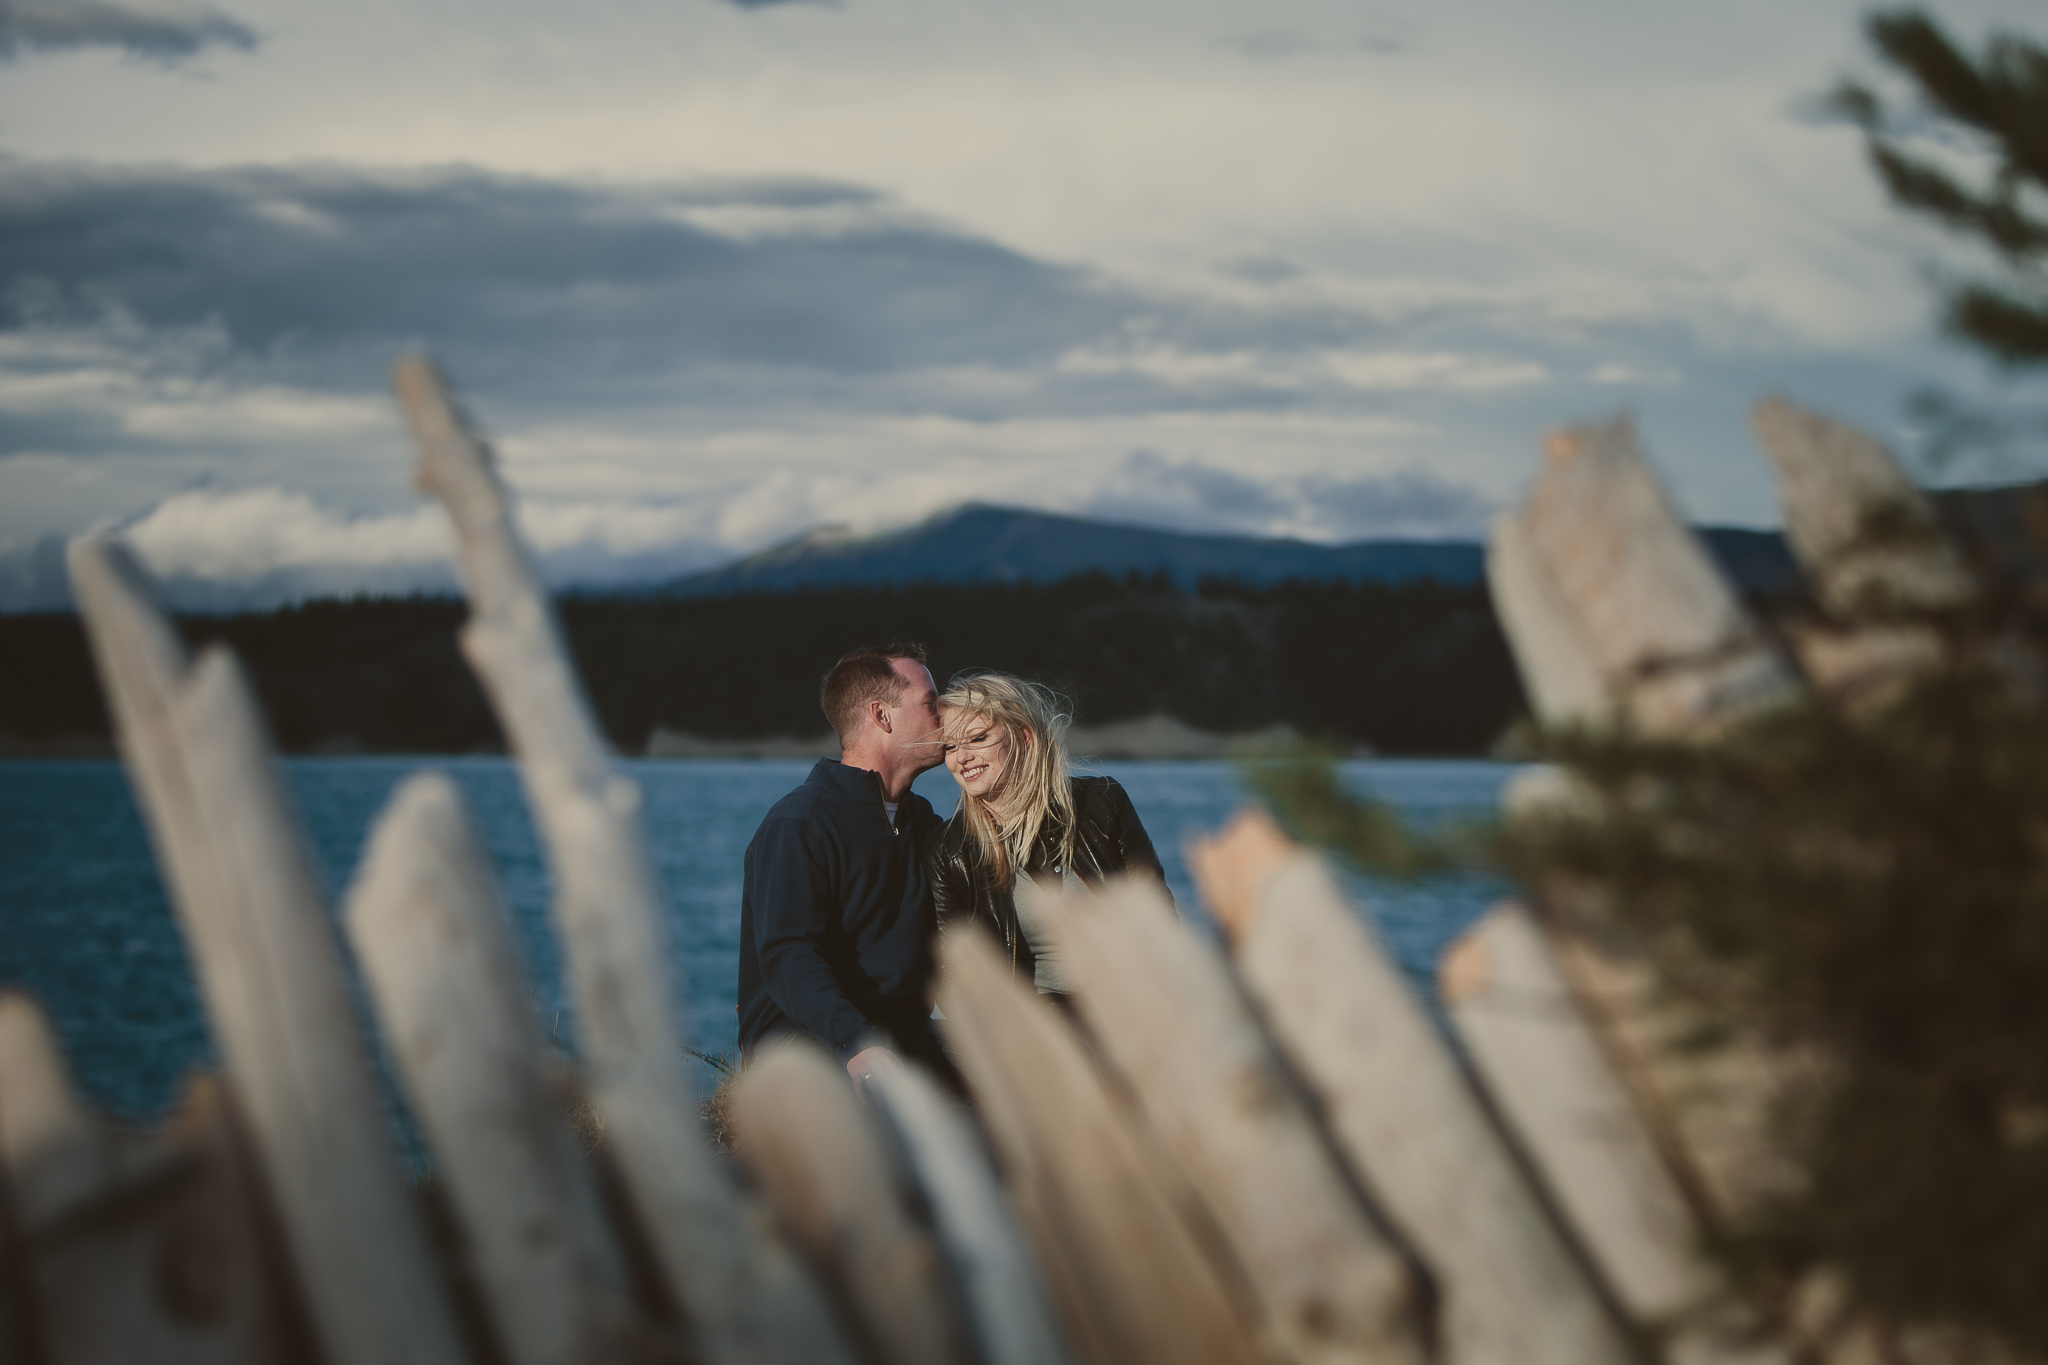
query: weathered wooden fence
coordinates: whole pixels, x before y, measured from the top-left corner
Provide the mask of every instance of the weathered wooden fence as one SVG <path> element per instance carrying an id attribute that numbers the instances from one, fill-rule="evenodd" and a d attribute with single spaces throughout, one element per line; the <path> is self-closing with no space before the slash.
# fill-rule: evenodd
<path id="1" fill-rule="evenodd" d="M 1234 1362 L 1575 1365 L 1856 1358 L 1857 1342 L 1749 1340 L 1700 1249 L 1701 1232 L 1769 1172 L 1757 1124 L 1783 1059 L 1749 1057 L 1702 1078 L 1662 1049 L 1645 973 L 1508 904 L 1487 915 L 1443 959 L 1444 1031 L 1322 861 L 1251 812 L 1191 853 L 1225 941 L 1210 943 L 1136 883 L 1036 907 L 1061 938 L 1076 990 L 1071 1015 L 1032 993 L 971 933 L 940 944 L 943 1032 L 975 1097 L 971 1115 L 916 1072 L 881 1075 L 858 1102 L 836 1062 L 796 1043 L 756 1060 L 729 1096 L 735 1156 L 716 1155 L 698 1123 L 638 788 L 609 761 L 488 453 L 425 361 L 406 362 L 396 385 L 421 453 L 420 476 L 454 523 L 472 615 L 460 641 L 511 741 L 549 861 L 581 1052 L 572 1070 L 543 1043 L 490 862 L 451 781 L 429 772 L 403 783 L 378 821 L 339 920 L 373 1018 L 357 1017 L 344 956 L 240 666 L 219 646 L 190 659 L 118 541 L 87 537 L 69 552 L 77 599 L 223 1060 L 159 1132 L 123 1132 L 83 1109 L 43 1014 L 20 995 L 0 1000 L 0 1363 L 326 1361 L 336 1365 L 678 1361 L 1024 1365 Z M 1530 499 L 1497 527 L 1489 563 L 1496 601 L 1540 716 L 1698 735 L 1811 687 L 1848 696 L 1925 665 L 1930 643 L 1889 625 L 1783 648 L 1746 614 L 1619 423 L 1556 437 Z M 1969 581 L 1889 456 L 1857 434 L 1771 401 L 1755 425 L 1784 478 L 1791 539 L 1825 596 L 1953 600 Z M 441 1180 L 417 1190 L 403 1176 L 364 1048 L 380 1036 Z M 1857 558 L 1844 527 L 1885 508 L 1921 533 L 1893 555 Z M 579 1142 L 567 1115 L 591 1111 L 603 1141 Z M 1558 800 L 1539 780 L 1514 799 Z"/>

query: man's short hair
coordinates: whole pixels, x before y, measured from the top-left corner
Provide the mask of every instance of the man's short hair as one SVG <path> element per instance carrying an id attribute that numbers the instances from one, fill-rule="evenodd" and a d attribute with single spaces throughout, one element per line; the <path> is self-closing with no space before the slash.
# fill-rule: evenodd
<path id="1" fill-rule="evenodd" d="M 841 657 L 824 676 L 820 692 L 820 707 L 844 745 L 856 732 L 869 701 L 879 699 L 891 705 L 897 704 L 904 682 L 894 669 L 894 660 L 910 659 L 922 664 L 928 664 L 926 646 L 917 642 L 896 642 L 884 646 L 859 648 Z"/>

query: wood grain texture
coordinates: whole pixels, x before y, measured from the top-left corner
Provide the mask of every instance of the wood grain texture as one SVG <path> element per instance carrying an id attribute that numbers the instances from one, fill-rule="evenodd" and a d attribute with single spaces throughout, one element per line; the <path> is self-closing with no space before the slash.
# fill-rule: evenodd
<path id="1" fill-rule="evenodd" d="M 185 1104 L 173 1122 L 153 1135 L 118 1134 L 125 1151 L 112 1177 L 41 1224 L 25 1228 L 17 1287 L 32 1303 L 33 1341 L 27 1358 L 45 1365 L 252 1365 L 311 1356 L 290 1276 L 279 1268 L 245 1152 L 232 1133 L 218 1080 L 206 1075 L 188 1086 Z"/>
<path id="2" fill-rule="evenodd" d="M 1243 1286 L 1227 1281 L 1194 1239 L 1184 1207 L 1163 1180 L 1157 1155 L 1106 1091 L 1069 1026 L 1055 1010 L 1014 978 L 993 944 L 976 930 L 944 937 L 939 1001 L 946 1035 L 973 1091 L 1076 1357 L 1093 1365 L 1202 1365 L 1261 1360 L 1246 1325 Z"/>
<path id="3" fill-rule="evenodd" d="M 113 1176 L 113 1156 L 107 1136 L 78 1098 L 49 1020 L 39 1006 L 24 994 L 0 993 L 0 1180 L 4 1180 L 14 1223 L 26 1229 L 47 1221 L 93 1192 Z"/>
<path id="4" fill-rule="evenodd" d="M 843 1066 L 807 1039 L 791 1039 L 772 1045 L 749 1064 L 730 1096 L 728 1114 L 738 1156 L 765 1190 L 781 1226 L 839 1293 L 870 1358 L 900 1365 L 964 1365 L 972 1360 L 970 1340 L 952 1309 L 943 1261 L 934 1239 L 907 1215 L 905 1183 L 852 1089 Z"/>
<path id="5" fill-rule="evenodd" d="M 1042 1278 L 967 1112 L 915 1067 L 880 1071 L 866 1082 L 866 1096 L 878 1120 L 888 1132 L 911 1181 L 929 1212 L 932 1230 L 945 1260 L 980 1361 L 987 1365 L 1062 1365 L 1069 1357 L 1045 1294 Z"/>
<path id="6" fill-rule="evenodd" d="M 345 908 L 345 922 L 409 1102 L 428 1139 L 463 1231 L 465 1245 L 511 1365 L 588 1365 L 627 1358 L 619 1342 L 632 1319 L 622 1262 L 604 1218 L 596 1186 L 541 1067 L 542 1042 L 514 947 L 507 906 L 456 787 L 442 774 L 420 774 L 400 786 L 376 824 Z"/>
<path id="7" fill-rule="evenodd" d="M 157 848 L 234 1094 L 251 1130 L 322 1345 L 335 1365 L 398 1365 L 461 1360 L 465 1351 L 393 1152 L 381 1101 L 373 1086 L 327 913 L 288 791 L 275 768 L 252 694 L 231 654 L 211 649 L 190 666 L 130 559 L 105 540 L 84 537 L 69 548 L 72 580 L 127 764 Z"/>
<path id="8" fill-rule="evenodd" d="M 1630 1314 L 1648 1324 L 1666 1323 L 1702 1302 L 1715 1286 L 1697 1250 L 1700 1236 L 1685 1199 L 1607 1062 L 1531 918 L 1510 901 L 1492 910 L 1446 954 L 1444 1002 L 1488 1089 L 1581 1239 Z"/>
<path id="9" fill-rule="evenodd" d="M 638 785 L 615 773 L 574 671 L 551 607 L 512 520 L 510 503 L 489 452 L 460 414 L 431 363 L 416 357 L 400 363 L 393 380 L 420 454 L 419 480 L 446 508 L 456 532 L 460 570 L 472 611 L 460 640 L 514 751 L 555 882 L 554 923 L 563 945 L 590 1094 L 648 1237 L 676 1296 L 713 1361 L 819 1365 L 848 1358 L 823 1301 L 800 1267 L 715 1164 L 698 1124 L 677 1022 L 679 1004 L 655 874 L 645 843 Z"/>
<path id="10" fill-rule="evenodd" d="M 1323 862 L 1255 829 L 1248 833 L 1257 862 L 1246 873 L 1232 946 L 1240 979 L 1271 1035 L 1320 1102 L 1330 1130 L 1381 1206 L 1421 1252 L 1437 1284 L 1444 1360 L 1472 1365 L 1618 1365 L 1632 1357 L 1596 1286 L 1550 1220 L 1460 1067 L 1397 965 L 1350 905 Z M 1195 861 L 1206 895 L 1214 856 Z"/>
<path id="11" fill-rule="evenodd" d="M 1424 1354 L 1418 1285 L 1404 1252 L 1370 1209 L 1317 1130 L 1312 1113 L 1239 995 L 1221 955 L 1178 922 L 1156 881 L 1121 878 L 1092 895 L 1063 896 L 1018 885 L 1019 902 L 1031 895 L 1062 948 L 1081 1014 L 1098 1050 L 1203 1201 L 1243 1269 L 1261 1310 L 1261 1330 L 1279 1358 L 1306 1363 L 1421 1361 Z"/>
<path id="12" fill-rule="evenodd" d="M 1593 660 L 1634 721 L 1648 732 L 1673 733 L 1702 729 L 1797 696 L 1798 680 L 1784 659 L 1764 641 L 1696 535 L 1678 516 L 1639 449 L 1632 426 L 1625 418 L 1554 437 L 1546 465 L 1520 515 L 1533 549 L 1593 652 Z"/>
<path id="13" fill-rule="evenodd" d="M 1491 599 L 1536 718 L 1548 725 L 1599 723 L 1610 719 L 1615 701 L 1596 663 L 1595 651 L 1536 551 L 1519 514 L 1511 513 L 1495 519 L 1487 548 L 1486 571 Z"/>
<path id="14" fill-rule="evenodd" d="M 1929 498 L 1910 480 L 1893 455 L 1867 433 L 1796 406 L 1779 396 L 1760 401 L 1751 414 L 1751 430 L 1778 473 L 1786 536 L 1822 604 L 1844 621 L 1871 614 L 1950 609 L 1966 603 L 1978 590 Z"/>

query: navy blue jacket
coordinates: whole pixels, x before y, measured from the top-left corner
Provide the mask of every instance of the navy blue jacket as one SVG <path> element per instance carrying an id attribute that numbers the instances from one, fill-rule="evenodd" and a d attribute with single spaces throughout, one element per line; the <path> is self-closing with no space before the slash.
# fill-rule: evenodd
<path id="1" fill-rule="evenodd" d="M 941 826 L 926 799 L 906 792 L 893 827 L 888 822 L 879 775 L 826 758 L 816 764 L 805 782 L 772 806 L 745 852 L 738 982 L 738 1036 L 743 1056 L 774 1034 L 801 1031 L 845 1060 L 874 1043 L 888 1043 L 913 1056 L 930 1057 L 939 1049 L 928 1015 L 935 913 L 924 853 Z"/>

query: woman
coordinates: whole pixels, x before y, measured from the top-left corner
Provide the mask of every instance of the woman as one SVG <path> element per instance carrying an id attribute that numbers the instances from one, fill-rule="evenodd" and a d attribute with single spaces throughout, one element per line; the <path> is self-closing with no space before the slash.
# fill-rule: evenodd
<path id="1" fill-rule="evenodd" d="M 1165 884 L 1161 864 L 1127 794 L 1113 778 L 1071 776 L 1063 736 L 1068 722 L 1050 689 L 1003 673 L 981 672 L 956 676 L 939 700 L 947 766 L 961 789 L 960 804 L 939 838 L 931 876 L 940 929 L 945 932 L 972 921 L 994 936 L 1020 974 L 1046 993 L 1064 993 L 1068 987 L 1057 958 L 1026 897 L 1021 915 L 1013 887 L 1020 873 L 1049 888 L 1076 882 L 1093 885 L 1124 871 L 1143 873 Z"/>

